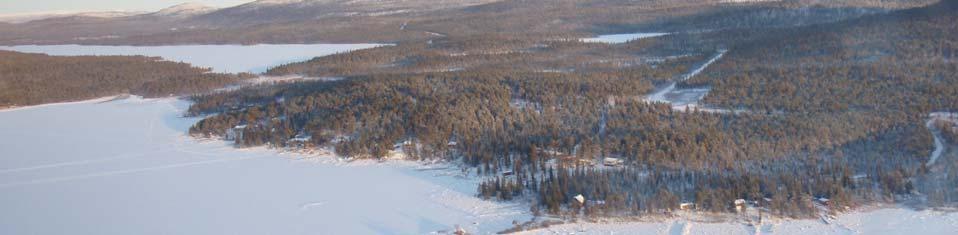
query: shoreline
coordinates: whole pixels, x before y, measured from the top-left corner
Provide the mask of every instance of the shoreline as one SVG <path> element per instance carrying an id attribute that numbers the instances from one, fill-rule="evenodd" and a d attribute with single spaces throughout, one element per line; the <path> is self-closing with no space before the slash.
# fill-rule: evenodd
<path id="1" fill-rule="evenodd" d="M 664 234 L 813 234 L 871 234 L 877 231 L 887 231 L 891 229 L 904 229 L 901 231 L 911 231 L 906 227 L 895 227 L 900 223 L 904 224 L 913 219 L 925 221 L 931 219 L 946 221 L 958 221 L 958 208 L 929 208 L 919 209 L 896 203 L 879 203 L 860 207 L 836 214 L 830 221 L 819 218 L 809 219 L 799 219 L 783 217 L 765 217 L 760 224 L 742 220 L 741 215 L 703 212 L 683 212 L 669 216 L 663 215 L 589 219 L 580 218 L 576 221 L 567 222 L 551 220 L 559 223 L 552 223 L 545 226 L 509 232 L 509 234 Z M 956 223 L 937 223 L 937 227 L 922 227 L 934 231 L 952 231 L 958 227 Z M 881 225 L 868 227 L 868 223 Z M 882 223 L 886 221 L 895 223 Z M 680 233 L 674 231 L 684 231 Z"/>
<path id="2" fill-rule="evenodd" d="M 110 102 L 122 97 L 127 97 L 130 95 L 125 95 L 121 94 L 121 95 L 106 96 L 97 98 L 83 100 L 69 101 L 49 103 L 39 104 L 35 105 L 19 106 L 14 106 L 0 107 L 0 112 L 7 112 L 27 110 L 38 108 L 51 107 L 55 106 L 70 105 L 78 104 L 97 103 Z"/>

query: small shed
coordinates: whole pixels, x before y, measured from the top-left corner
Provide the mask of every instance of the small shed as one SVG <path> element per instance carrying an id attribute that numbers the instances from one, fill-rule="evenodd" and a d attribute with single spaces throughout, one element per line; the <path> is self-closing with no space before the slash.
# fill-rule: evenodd
<path id="1" fill-rule="evenodd" d="M 226 133 L 225 139 L 228 140 L 233 140 L 242 139 L 243 137 L 244 130 L 246 129 L 247 125 L 238 125 L 234 127 L 227 130 Z"/>
<path id="2" fill-rule="evenodd" d="M 585 197 L 583 195 L 579 194 L 578 195 L 574 197 L 575 201 L 579 202 L 580 204 L 584 204 L 585 200 Z"/>
<path id="3" fill-rule="evenodd" d="M 830 200 L 828 198 L 820 197 L 822 198 L 818 198 L 817 201 L 823 205 L 828 206 L 830 204 Z"/>
<path id="4" fill-rule="evenodd" d="M 311 135 L 303 133 L 299 134 L 298 134 L 295 136 L 289 141 L 293 142 L 307 142 L 311 141 L 312 137 Z"/>
<path id="5" fill-rule="evenodd" d="M 617 158 L 607 157 L 603 159 L 603 164 L 607 166 L 612 166 L 612 167 L 616 166 L 620 166 L 624 164 L 624 160 Z"/>
<path id="6" fill-rule="evenodd" d="M 734 206 L 737 212 L 741 212 L 745 209 L 747 204 L 745 199 L 737 199 L 733 202 L 734 204 Z"/>
<path id="7" fill-rule="evenodd" d="M 680 203 L 679 208 L 679 209 L 684 210 L 691 210 L 695 208 L 695 204 L 690 202 L 686 202 L 684 203 Z"/>

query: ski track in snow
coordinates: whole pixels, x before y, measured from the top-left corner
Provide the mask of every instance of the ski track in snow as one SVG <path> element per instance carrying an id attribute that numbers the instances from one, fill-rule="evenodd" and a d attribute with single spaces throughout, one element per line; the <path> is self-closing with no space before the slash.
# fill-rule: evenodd
<path id="1" fill-rule="evenodd" d="M 690 235 L 691 233 L 691 222 L 687 221 L 676 221 L 671 223 L 671 225 L 669 229 L 669 235 Z"/>
<path id="2" fill-rule="evenodd" d="M 254 159 L 266 157 L 267 156 L 252 156 L 254 157 L 231 158 L 209 160 L 166 165 L 150 167 L 103 172 L 80 175 L 31 180 L 29 181 L 0 184 L 0 189 L 21 186 L 56 183 L 70 181 L 87 179 L 92 178 L 104 177 L 121 175 L 171 169 L 221 163 Z"/>
<path id="3" fill-rule="evenodd" d="M 698 108 L 702 111 L 720 113 L 736 113 L 740 111 L 722 109 L 706 108 L 699 107 L 698 103 L 709 90 L 697 89 L 677 89 L 678 82 L 685 81 L 694 77 L 703 72 L 708 67 L 723 57 L 727 52 L 727 50 L 719 50 L 717 54 L 701 65 L 688 73 L 683 75 L 678 81 L 674 81 L 664 88 L 651 94 L 646 96 L 644 100 L 650 103 L 667 103 L 672 104 L 673 109 L 683 111 L 687 108 Z M 679 93 L 686 90 L 697 94 L 693 101 L 684 101 L 668 97 L 671 93 Z M 682 94 L 673 94 L 673 96 L 679 96 Z"/>
<path id="4" fill-rule="evenodd" d="M 300 206 L 300 210 L 305 211 L 315 208 L 320 207 L 326 204 L 326 202 L 322 201 L 318 202 L 315 202 L 305 203 Z"/>
<path id="5" fill-rule="evenodd" d="M 5 169 L 0 170 L 0 174 L 5 174 L 16 173 L 39 170 L 72 166 L 85 165 L 96 163 L 100 163 L 104 162 L 120 160 L 140 158 L 144 157 L 150 154 L 161 153 L 161 152 L 172 151 L 170 150 L 159 150 L 155 151 L 145 152 L 140 153 L 130 154 L 124 154 L 114 157 L 86 160 L 73 161 L 39 165 L 34 166 L 17 168 Z"/>
<path id="6" fill-rule="evenodd" d="M 25 106 L 17 106 L 4 108 L 0 108 L 0 113 L 6 112 L 21 111 L 35 109 L 39 108 L 69 105 L 83 104 L 98 103 L 109 101 L 119 96 L 108 96 L 86 100 L 51 103 L 35 105 Z"/>
<path id="7" fill-rule="evenodd" d="M 941 120 L 956 123 L 958 123 L 958 113 L 935 112 L 929 115 L 929 119 L 926 123 L 926 127 L 932 132 L 934 139 L 935 148 L 932 153 L 926 165 L 928 167 L 933 166 L 943 153 L 946 147 L 942 139 L 940 131 L 934 125 L 935 121 Z"/>

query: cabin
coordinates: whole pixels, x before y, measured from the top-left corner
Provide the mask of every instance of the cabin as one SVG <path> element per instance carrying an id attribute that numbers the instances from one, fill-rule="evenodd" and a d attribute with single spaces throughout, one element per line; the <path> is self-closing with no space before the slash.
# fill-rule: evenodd
<path id="1" fill-rule="evenodd" d="M 624 164 L 624 160 L 618 158 L 606 157 L 605 159 L 604 157 L 603 164 L 606 166 L 614 167 L 621 166 Z"/>
<path id="2" fill-rule="evenodd" d="M 605 205 L 606 203 L 606 201 L 604 200 L 590 200 L 589 199 L 588 204 L 593 205 Z"/>
<path id="3" fill-rule="evenodd" d="M 561 154 L 549 160 L 556 160 L 560 166 L 594 166 L 594 163 L 592 159 L 576 158 L 578 157 L 571 155 Z"/>
<path id="4" fill-rule="evenodd" d="M 684 203 L 680 203 L 679 205 L 679 209 L 682 210 L 693 210 L 695 208 L 695 204 L 690 202 L 686 202 Z"/>
<path id="5" fill-rule="evenodd" d="M 399 150 L 397 149 L 401 149 L 404 147 L 411 146 L 415 146 L 415 143 L 411 140 L 405 140 L 405 141 L 398 143 L 394 144 L 393 147 L 393 148 Z"/>
<path id="6" fill-rule="evenodd" d="M 577 159 L 577 163 L 578 165 L 587 166 L 594 166 L 595 164 L 592 159 Z"/>
<path id="7" fill-rule="evenodd" d="M 287 142 L 288 146 L 293 147 L 305 148 L 305 147 L 309 146 L 310 143 L 312 139 L 312 136 L 308 134 L 302 133 L 300 133 L 295 136 L 289 140 Z"/>
<path id="8" fill-rule="evenodd" d="M 830 202 L 831 201 L 827 198 L 822 197 L 815 200 L 819 201 L 818 202 L 825 206 L 829 206 Z"/>
<path id="9" fill-rule="evenodd" d="M 583 204 L 585 201 L 585 197 L 583 195 L 579 194 L 576 196 L 572 198 L 580 204 Z"/>
<path id="10" fill-rule="evenodd" d="M 243 133 L 247 125 L 238 125 L 233 128 L 227 129 L 225 139 L 228 140 L 233 140 L 242 139 L 243 137 Z"/>
<path id="11" fill-rule="evenodd" d="M 311 141 L 312 137 L 311 135 L 300 133 L 302 134 L 297 134 L 297 135 L 289 141 L 293 142 L 307 142 Z"/>
<path id="12" fill-rule="evenodd" d="M 736 211 L 739 212 L 740 212 L 744 211 L 747 205 L 747 204 L 745 199 L 736 199 L 733 203 Z"/>

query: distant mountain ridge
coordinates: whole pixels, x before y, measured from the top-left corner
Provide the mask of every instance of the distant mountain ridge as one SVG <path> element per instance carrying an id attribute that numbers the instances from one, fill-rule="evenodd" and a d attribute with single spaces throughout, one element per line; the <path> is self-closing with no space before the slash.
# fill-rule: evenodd
<path id="1" fill-rule="evenodd" d="M 660 18 L 692 15 L 724 8 L 761 7 L 817 6 L 833 8 L 865 7 L 872 8 L 899 8 L 926 5 L 936 0 L 793 0 L 771 1 L 683 0 L 660 0 L 640 1 L 618 0 L 579 1 L 569 0 L 268 0 L 260 0 L 236 6 L 218 9 L 194 3 L 186 3 L 149 13 L 103 14 L 73 14 L 29 21 L 22 19 L 13 24 L 0 24 L 0 44 L 162 44 L 201 43 L 298 43 L 321 42 L 393 42 L 424 39 L 441 35 L 456 34 L 460 35 L 494 33 L 583 34 L 624 29 Z"/>
<path id="2" fill-rule="evenodd" d="M 17 24 L 20 23 L 24 23 L 32 21 L 56 18 L 81 17 L 92 17 L 107 18 L 131 16 L 146 14 L 149 12 L 133 11 L 101 11 L 99 12 L 45 12 L 33 13 L 11 14 L 0 14 L 0 22 Z"/>
<path id="3" fill-rule="evenodd" d="M 180 17 L 187 17 L 199 15 L 208 13 L 217 10 L 217 8 L 208 6 L 202 4 L 196 3 L 185 3 L 177 5 L 149 14 L 155 16 Z"/>

